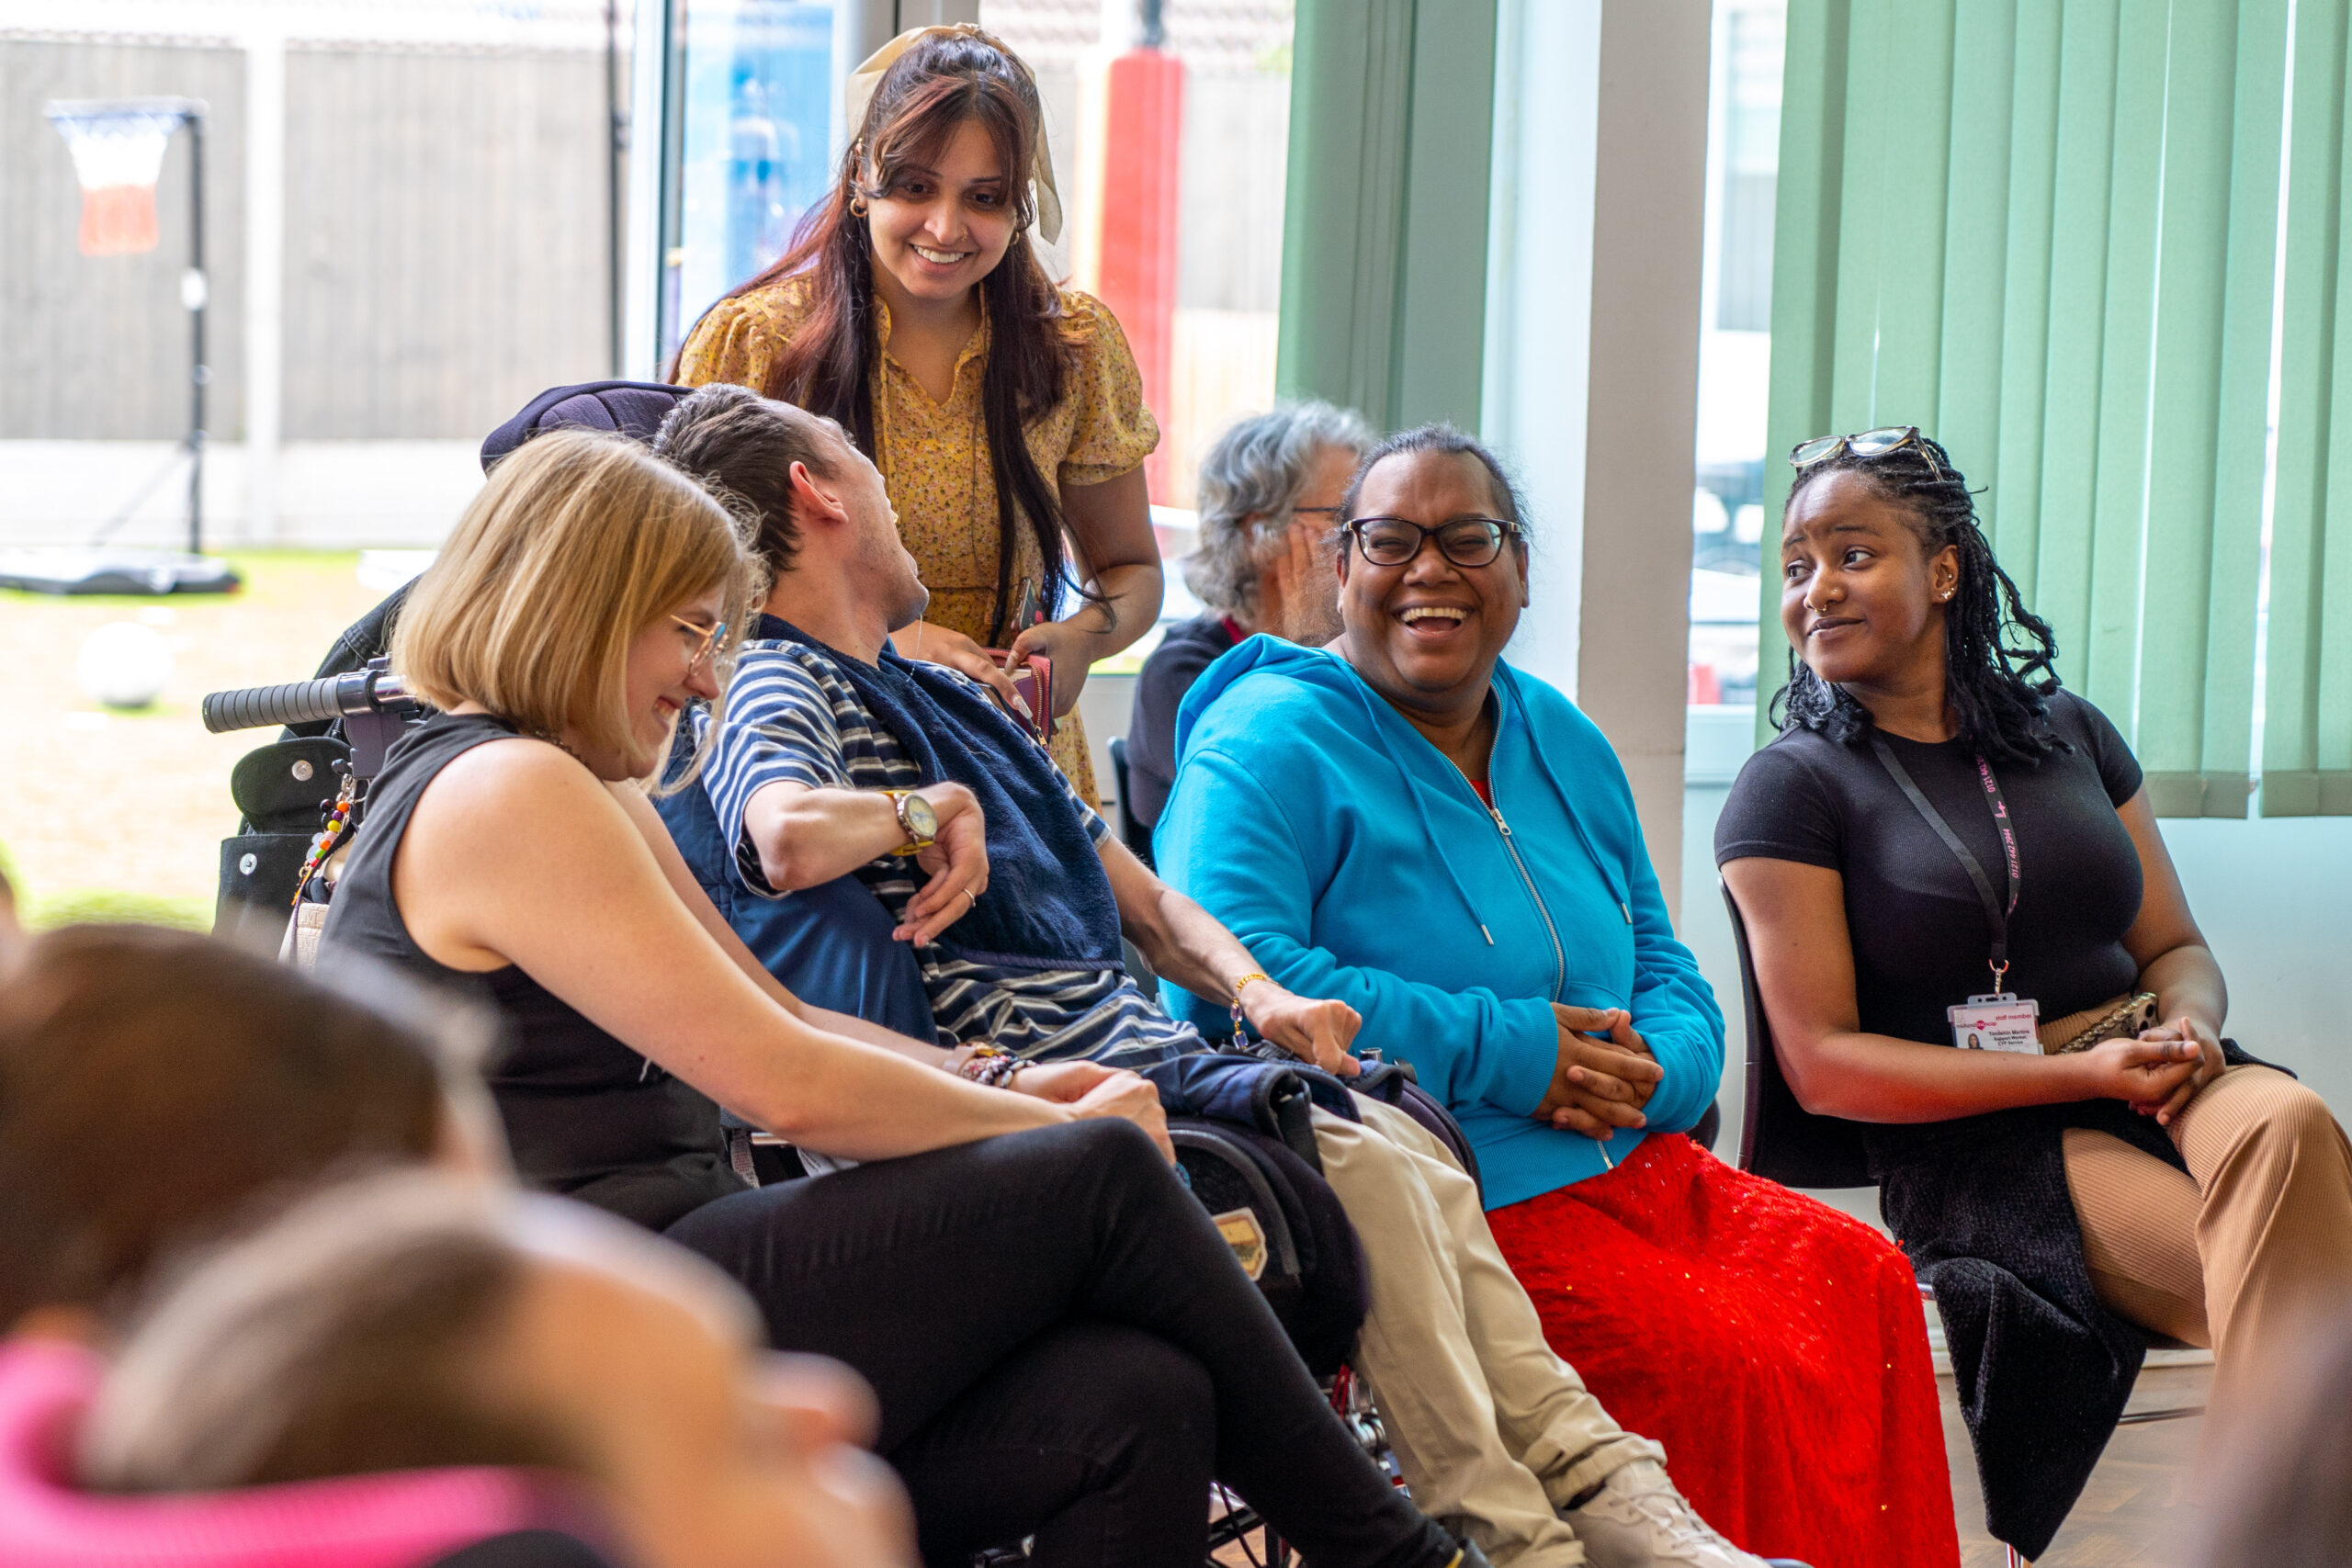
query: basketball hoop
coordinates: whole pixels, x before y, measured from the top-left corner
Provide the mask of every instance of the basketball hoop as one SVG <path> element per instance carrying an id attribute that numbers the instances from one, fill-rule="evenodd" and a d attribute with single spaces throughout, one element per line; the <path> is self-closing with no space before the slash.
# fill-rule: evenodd
<path id="1" fill-rule="evenodd" d="M 84 197 L 77 243 L 82 254 L 95 256 L 138 254 L 155 249 L 160 241 L 155 192 L 169 140 L 181 126 L 202 116 L 204 105 L 186 97 L 140 99 L 59 101 L 46 105 L 45 114 L 66 141 Z"/>

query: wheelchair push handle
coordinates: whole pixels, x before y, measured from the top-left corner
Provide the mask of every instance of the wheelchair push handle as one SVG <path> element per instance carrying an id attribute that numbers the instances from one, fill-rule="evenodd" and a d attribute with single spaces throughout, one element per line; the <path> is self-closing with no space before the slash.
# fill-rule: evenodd
<path id="1" fill-rule="evenodd" d="M 316 722 L 387 709 L 407 701 L 407 694 L 394 675 L 370 668 L 314 680 L 228 690 L 206 694 L 201 701 L 201 716 L 207 730 L 215 733 L 261 727 Z"/>

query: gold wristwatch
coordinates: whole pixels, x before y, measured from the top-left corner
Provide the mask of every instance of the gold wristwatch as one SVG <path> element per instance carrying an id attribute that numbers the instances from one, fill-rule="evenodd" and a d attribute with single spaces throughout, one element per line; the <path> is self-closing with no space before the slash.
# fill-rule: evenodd
<path id="1" fill-rule="evenodd" d="M 888 852 L 892 856 L 906 857 L 912 856 L 932 846 L 936 840 L 938 826 L 935 811 L 928 801 L 913 791 L 888 789 L 880 792 L 892 801 L 897 818 L 908 840 Z"/>

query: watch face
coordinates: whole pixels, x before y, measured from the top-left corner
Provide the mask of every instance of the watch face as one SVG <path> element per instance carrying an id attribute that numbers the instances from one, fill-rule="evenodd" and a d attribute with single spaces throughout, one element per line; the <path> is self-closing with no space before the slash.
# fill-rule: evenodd
<path id="1" fill-rule="evenodd" d="M 936 839 L 938 823 L 935 812 L 930 803 L 919 795 L 910 794 L 900 797 L 899 804 L 902 822 L 914 839 L 927 840 Z"/>

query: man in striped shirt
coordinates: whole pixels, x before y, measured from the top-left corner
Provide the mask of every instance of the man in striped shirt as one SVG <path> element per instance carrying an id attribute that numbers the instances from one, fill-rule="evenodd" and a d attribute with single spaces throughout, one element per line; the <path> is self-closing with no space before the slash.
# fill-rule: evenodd
<path id="1" fill-rule="evenodd" d="M 981 655 L 941 652 L 961 673 L 911 664 L 889 649 L 888 634 L 919 619 L 927 599 L 877 472 L 832 423 L 735 387 L 710 386 L 682 401 L 656 439 L 656 451 L 749 504 L 771 586 L 730 682 L 699 781 L 663 807 L 674 824 L 707 803 L 718 830 L 677 837 L 717 846 L 696 875 L 741 898 L 770 899 L 854 874 L 888 908 L 895 940 L 911 944 L 948 1069 L 971 1068 L 977 1042 L 1024 1061 L 1080 1059 L 1140 1069 L 1207 1045 L 1139 989 L 1117 956 L 1121 931 L 1161 974 L 1202 997 L 1234 1003 L 1261 1036 L 1343 1077 L 1359 1070 L 1348 1049 L 1362 1020 L 1345 1002 L 1297 997 L 1259 973 L 1242 943 L 1197 905 L 1157 879 L 1058 774 L 1028 733 L 990 702 L 1020 698 Z M 1317 1107 L 1312 1119 L 1323 1170 L 1362 1241 L 1371 1301 L 1354 1362 L 1376 1393 L 1418 1506 L 1468 1534 L 1498 1566 L 1763 1568 L 1704 1524 L 1667 1479 L 1657 1446 L 1618 1427 L 1545 1342 L 1535 1311 L 1495 1246 L 1474 1183 L 1438 1141 L 1402 1111 L 1355 1094 L 1352 1119 Z M 1098 908 L 1114 931 L 1073 933 L 1056 918 Z M 985 903 L 993 866 L 1023 891 Z"/>

